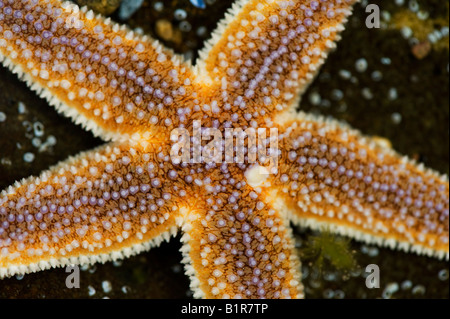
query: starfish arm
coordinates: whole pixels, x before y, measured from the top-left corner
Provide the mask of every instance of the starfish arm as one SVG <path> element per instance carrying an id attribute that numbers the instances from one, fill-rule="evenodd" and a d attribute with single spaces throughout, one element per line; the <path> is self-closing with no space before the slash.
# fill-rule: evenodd
<path id="1" fill-rule="evenodd" d="M 80 9 L 74 4 L 57 0 L 43 1 L 0 1 L 0 60 L 58 110 L 106 140 L 116 140 L 152 129 L 148 138 L 156 136 L 162 129 L 177 123 L 179 116 L 174 105 L 184 105 L 192 92 L 193 77 L 191 68 L 171 52 L 147 37 L 143 37 L 100 16 L 96 16 L 85 8 Z"/>
<path id="2" fill-rule="evenodd" d="M 449 185 L 448 178 L 438 174 L 399 155 L 387 146 L 376 140 L 363 137 L 357 132 L 339 123 L 310 117 L 300 114 L 297 119 L 286 122 L 283 128 L 283 137 L 280 142 L 281 156 L 278 175 L 270 181 L 273 196 L 278 196 L 280 208 L 288 211 L 294 223 L 315 228 L 326 227 L 335 232 L 368 242 L 448 259 L 449 249 Z"/>
<path id="3" fill-rule="evenodd" d="M 0 277 L 32 272 L 58 266 L 99 262 L 127 257 L 149 249 L 176 233 L 178 220 L 189 195 L 183 185 L 182 172 L 171 166 L 168 157 L 160 146 L 145 148 L 114 142 L 94 150 L 81 154 L 62 163 L 43 173 L 40 177 L 27 179 L 0 193 Z"/>
<path id="4" fill-rule="evenodd" d="M 191 276 L 191 288 L 194 292 L 194 298 L 294 298 L 303 297 L 300 275 L 300 264 L 293 249 L 293 241 L 287 219 L 271 207 L 271 202 L 265 201 L 265 194 L 259 194 L 244 182 L 245 178 L 238 169 L 236 174 L 226 172 L 222 171 L 209 174 L 215 181 L 204 181 L 205 186 L 199 197 L 203 203 L 188 214 L 182 227 L 184 234 L 182 238 L 184 245 L 182 249 L 187 274 Z M 237 167 L 229 167 L 230 172 Z"/>
<path id="5" fill-rule="evenodd" d="M 218 93 L 217 99 L 223 101 L 228 114 L 223 115 L 231 117 L 235 114 L 245 113 L 245 121 L 259 117 L 271 122 L 272 116 L 283 110 L 292 111 L 298 104 L 300 95 L 312 80 L 331 49 L 335 47 L 334 41 L 338 39 L 338 32 L 343 30 L 343 24 L 350 13 L 354 0 L 334 1 L 304 1 L 242 0 L 237 2 L 215 33 L 203 52 L 199 64 L 205 71 L 204 77 L 209 78 Z"/>

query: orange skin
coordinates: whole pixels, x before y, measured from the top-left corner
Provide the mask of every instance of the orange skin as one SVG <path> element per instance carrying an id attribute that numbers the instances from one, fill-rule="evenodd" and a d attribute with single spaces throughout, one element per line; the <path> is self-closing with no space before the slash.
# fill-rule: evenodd
<path id="1" fill-rule="evenodd" d="M 448 259 L 448 179 L 422 167 L 344 125 L 303 114 L 295 114 L 295 106 L 335 43 L 355 1 L 299 1 L 250 0 L 239 2 L 201 53 L 201 59 L 194 68 L 154 40 L 136 35 L 85 9 L 55 0 L 25 2 L 0 0 L 4 18 L 0 22 L 0 60 L 61 112 L 109 143 L 67 160 L 35 177 L 18 182 L 0 194 L 0 278 L 60 266 L 108 261 L 126 257 L 151 248 L 180 230 L 184 233 L 182 253 L 195 298 L 303 298 L 299 257 L 295 254 L 289 222 L 317 228 L 327 225 L 333 231 L 365 241 Z M 201 120 L 203 126 L 224 132 L 226 128 L 278 128 L 279 163 L 268 176 L 257 173 L 264 163 L 174 163 L 171 159 L 171 132 L 178 127 L 192 131 L 194 121 Z"/>

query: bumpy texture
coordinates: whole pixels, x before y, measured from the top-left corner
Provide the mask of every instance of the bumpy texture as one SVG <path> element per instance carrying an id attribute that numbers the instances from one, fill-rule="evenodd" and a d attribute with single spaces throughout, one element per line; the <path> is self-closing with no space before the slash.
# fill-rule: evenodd
<path id="1" fill-rule="evenodd" d="M 196 297 L 237 298 L 303 298 L 298 259 L 294 250 L 288 221 L 316 228 L 325 224 L 335 231 L 367 241 L 448 258 L 448 180 L 406 159 L 341 124 L 294 113 L 294 107 L 337 39 L 354 1 L 240 1 L 233 8 L 205 48 L 197 65 L 192 67 L 152 40 L 139 36 L 72 4 L 52 0 L 0 1 L 0 59 L 52 105 L 110 143 L 62 163 L 36 178 L 29 178 L 5 190 L 0 197 L 0 277 L 75 263 L 89 263 L 122 258 L 149 248 L 182 228 L 184 261 Z M 205 128 L 225 129 L 277 128 L 280 154 L 272 175 L 261 174 L 263 163 L 251 163 L 246 149 L 243 163 L 180 162 L 172 161 L 170 133 L 176 128 L 194 132 L 199 122 Z"/>

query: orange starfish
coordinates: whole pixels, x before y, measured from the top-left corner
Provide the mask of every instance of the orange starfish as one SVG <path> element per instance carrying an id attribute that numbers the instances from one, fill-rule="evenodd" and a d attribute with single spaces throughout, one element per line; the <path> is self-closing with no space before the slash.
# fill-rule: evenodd
<path id="1" fill-rule="evenodd" d="M 154 41 L 138 35 L 75 5 L 54 0 L 0 1 L 0 60 L 61 112 L 110 143 L 57 165 L 36 178 L 32 177 L 9 188 L 0 194 L 0 277 L 37 271 L 52 267 L 116 260 L 147 250 L 172 236 L 181 228 L 184 234 L 182 252 L 195 297 L 220 298 L 303 298 L 298 258 L 294 252 L 289 222 L 317 228 L 327 224 L 331 230 L 365 241 L 448 259 L 448 239 L 449 185 L 447 179 L 410 161 L 342 124 L 296 113 L 295 106 L 334 44 L 355 1 L 245 0 L 237 3 L 201 54 L 201 59 L 194 68 Z M 251 147 L 236 148 L 237 153 L 221 161 L 205 161 L 205 156 L 181 161 L 173 156 L 173 131 L 194 132 L 200 122 L 202 127 L 222 133 L 228 129 L 245 130 L 271 128 L 279 131 L 277 152 L 263 153 L 278 164 L 267 168 L 262 160 L 251 162 Z M 268 139 L 256 148 L 259 153 L 265 149 Z M 197 137 L 188 137 L 188 141 L 199 142 Z M 221 140 L 218 149 L 227 147 Z M 235 160 L 244 154 L 244 161 Z"/>

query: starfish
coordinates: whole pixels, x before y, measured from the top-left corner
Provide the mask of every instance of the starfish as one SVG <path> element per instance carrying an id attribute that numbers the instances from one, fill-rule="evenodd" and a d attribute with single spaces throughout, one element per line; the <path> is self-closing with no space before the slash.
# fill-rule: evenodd
<path id="1" fill-rule="evenodd" d="M 355 1 L 246 0 L 237 2 L 201 53 L 195 67 L 148 37 L 139 35 L 83 8 L 56 0 L 0 0 L 0 60 L 59 111 L 106 141 L 105 145 L 67 160 L 35 177 L 22 180 L 0 194 L 0 278 L 74 264 L 85 264 L 120 259 L 145 251 L 182 230 L 182 254 L 195 298 L 300 298 L 304 296 L 300 273 L 300 261 L 294 251 L 290 223 L 319 229 L 325 226 L 334 232 L 372 243 L 448 259 L 449 186 L 447 177 L 427 169 L 343 124 L 294 111 L 301 96 L 334 46 Z M 264 155 L 256 161 L 251 161 L 251 147 L 233 147 L 235 152 L 221 161 L 206 160 L 206 153 L 192 157 L 196 147 L 189 148 L 187 161 L 174 156 L 173 146 L 182 141 L 173 132 L 220 132 L 226 136 L 227 130 L 250 133 L 261 128 L 277 131 L 277 148 L 264 149 L 273 141 L 272 135 L 255 148 Z M 200 151 L 210 150 L 195 134 L 183 140 L 200 144 Z M 227 149 L 226 138 L 218 146 Z M 272 166 L 266 166 L 267 159 L 275 160 Z"/>

